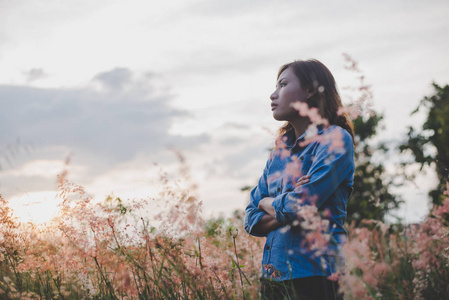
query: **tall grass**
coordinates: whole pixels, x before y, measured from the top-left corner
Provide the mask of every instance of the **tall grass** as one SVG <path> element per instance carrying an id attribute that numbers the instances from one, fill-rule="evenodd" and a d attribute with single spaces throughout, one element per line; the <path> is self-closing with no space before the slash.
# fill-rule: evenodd
<path id="1" fill-rule="evenodd" d="M 44 225 L 38 226 L 31 223 L 22 223 L 14 217 L 5 199 L 0 198 L 0 298 L 5 299 L 257 299 L 259 287 L 258 281 L 263 243 L 263 239 L 253 237 L 245 233 L 242 227 L 243 212 L 236 212 L 232 218 L 202 221 L 200 215 L 201 204 L 192 193 L 193 185 L 173 186 L 167 178 L 162 179 L 165 186 L 160 196 L 169 198 L 167 209 L 151 220 L 139 214 L 140 208 L 152 204 L 139 201 L 127 204 L 119 198 L 109 197 L 102 203 L 93 202 L 82 187 L 68 182 L 64 176 L 60 176 L 59 195 L 62 200 L 58 217 Z M 345 247 L 346 257 L 346 271 L 331 277 L 339 279 L 347 299 L 444 299 L 448 296 L 449 268 L 448 264 L 449 240 L 449 197 L 442 206 L 436 207 L 422 223 L 411 226 L 391 226 L 379 222 L 366 220 L 359 228 L 350 225 L 348 242 Z"/>
<path id="2" fill-rule="evenodd" d="M 0 299 L 242 299 L 255 299 L 258 293 L 257 283 L 262 241 L 243 233 L 241 212 L 232 218 L 203 221 L 200 216 L 201 204 L 194 195 L 194 185 L 187 185 L 183 188 L 178 184 L 169 181 L 165 175 L 161 174 L 162 191 L 159 196 L 167 200 L 165 210 L 150 218 L 140 214 L 140 209 L 152 204 L 145 200 L 126 203 L 119 198 L 109 197 L 102 203 L 94 202 L 82 187 L 68 182 L 64 174 L 59 177 L 59 196 L 61 200 L 59 215 L 50 222 L 40 226 L 30 223 L 22 223 L 14 217 L 5 199 L 0 198 Z M 187 178 L 187 169 L 182 164 L 181 175 Z"/>
<path id="3" fill-rule="evenodd" d="M 443 205 L 435 207 L 427 217 L 420 224 L 404 225 L 388 225 L 377 221 L 365 220 L 359 228 L 349 227 L 350 238 L 345 247 L 347 262 L 344 280 L 344 290 L 348 292 L 349 299 L 449 299 L 449 197 L 445 198 Z M 449 182 L 445 194 L 449 196 Z"/>

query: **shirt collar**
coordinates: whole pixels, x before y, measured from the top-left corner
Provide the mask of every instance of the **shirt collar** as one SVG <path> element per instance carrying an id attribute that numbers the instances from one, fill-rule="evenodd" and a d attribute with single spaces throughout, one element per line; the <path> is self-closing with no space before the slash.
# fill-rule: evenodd
<path id="1" fill-rule="evenodd" d="M 312 123 L 308 128 L 295 142 L 295 133 L 294 128 L 293 128 L 289 130 L 285 133 L 282 135 L 287 138 L 286 139 L 285 144 L 288 149 L 290 149 L 303 140 L 308 136 L 313 136 L 317 134 L 322 134 L 324 130 L 324 126 L 321 124 L 316 124 Z"/>

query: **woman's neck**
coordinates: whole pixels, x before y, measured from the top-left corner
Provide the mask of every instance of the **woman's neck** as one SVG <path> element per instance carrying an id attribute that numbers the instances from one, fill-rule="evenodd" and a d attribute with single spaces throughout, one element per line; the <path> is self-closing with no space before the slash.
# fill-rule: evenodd
<path id="1" fill-rule="evenodd" d="M 308 117 L 305 118 L 301 118 L 289 123 L 293 126 L 295 133 L 295 140 L 299 138 L 307 129 L 311 123 Z"/>

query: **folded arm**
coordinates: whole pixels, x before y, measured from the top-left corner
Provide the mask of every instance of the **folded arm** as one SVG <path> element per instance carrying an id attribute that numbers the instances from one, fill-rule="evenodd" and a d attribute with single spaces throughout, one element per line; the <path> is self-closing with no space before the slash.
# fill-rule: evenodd
<path id="1" fill-rule="evenodd" d="M 315 205 L 319 208 L 337 189 L 340 185 L 354 170 L 353 146 L 351 136 L 345 130 L 341 129 L 343 133 L 340 137 L 342 140 L 344 149 L 330 149 L 332 142 L 320 144 L 317 149 L 314 159 L 308 173 L 310 180 L 302 185 L 296 186 L 294 190 L 281 194 L 274 198 L 271 202 L 277 222 L 283 225 L 289 224 L 298 218 L 298 211 L 299 207 L 306 204 Z"/>
<path id="2" fill-rule="evenodd" d="M 276 219 L 276 212 L 272 204 L 275 198 L 269 197 L 265 197 L 259 202 L 258 209 L 264 211 L 266 214 L 262 218 L 256 225 L 254 229 L 255 231 L 265 235 L 271 231 L 276 229 L 282 226 Z M 310 181 L 310 175 L 306 175 L 299 178 L 295 186 L 298 187 L 307 183 Z"/>
<path id="3" fill-rule="evenodd" d="M 268 170 L 271 160 L 268 160 L 266 166 L 257 186 L 251 191 L 250 197 L 250 201 L 248 205 L 245 210 L 245 214 L 244 227 L 247 232 L 252 235 L 261 237 L 266 236 L 269 232 L 278 228 L 281 226 L 276 220 L 273 212 L 271 216 L 267 211 L 262 208 L 261 203 L 264 203 L 265 199 L 274 199 L 269 197 L 267 178 Z"/>
<path id="4" fill-rule="evenodd" d="M 265 236 L 270 232 L 277 229 L 282 226 L 282 225 L 277 222 L 275 218 L 268 214 L 265 214 L 253 228 L 253 233 L 254 233 L 261 236 Z"/>

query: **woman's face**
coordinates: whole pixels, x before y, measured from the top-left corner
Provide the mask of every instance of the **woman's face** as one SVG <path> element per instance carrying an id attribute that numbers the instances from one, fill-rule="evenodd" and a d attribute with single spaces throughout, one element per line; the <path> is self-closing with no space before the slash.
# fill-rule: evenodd
<path id="1" fill-rule="evenodd" d="M 274 119 L 281 121 L 288 121 L 290 122 L 300 117 L 299 112 L 290 105 L 297 101 L 305 102 L 310 96 L 308 92 L 303 89 L 300 84 L 299 80 L 294 73 L 291 68 L 286 68 L 280 75 L 276 85 L 276 90 L 272 93 L 270 97 L 271 101 L 271 105 Z"/>

